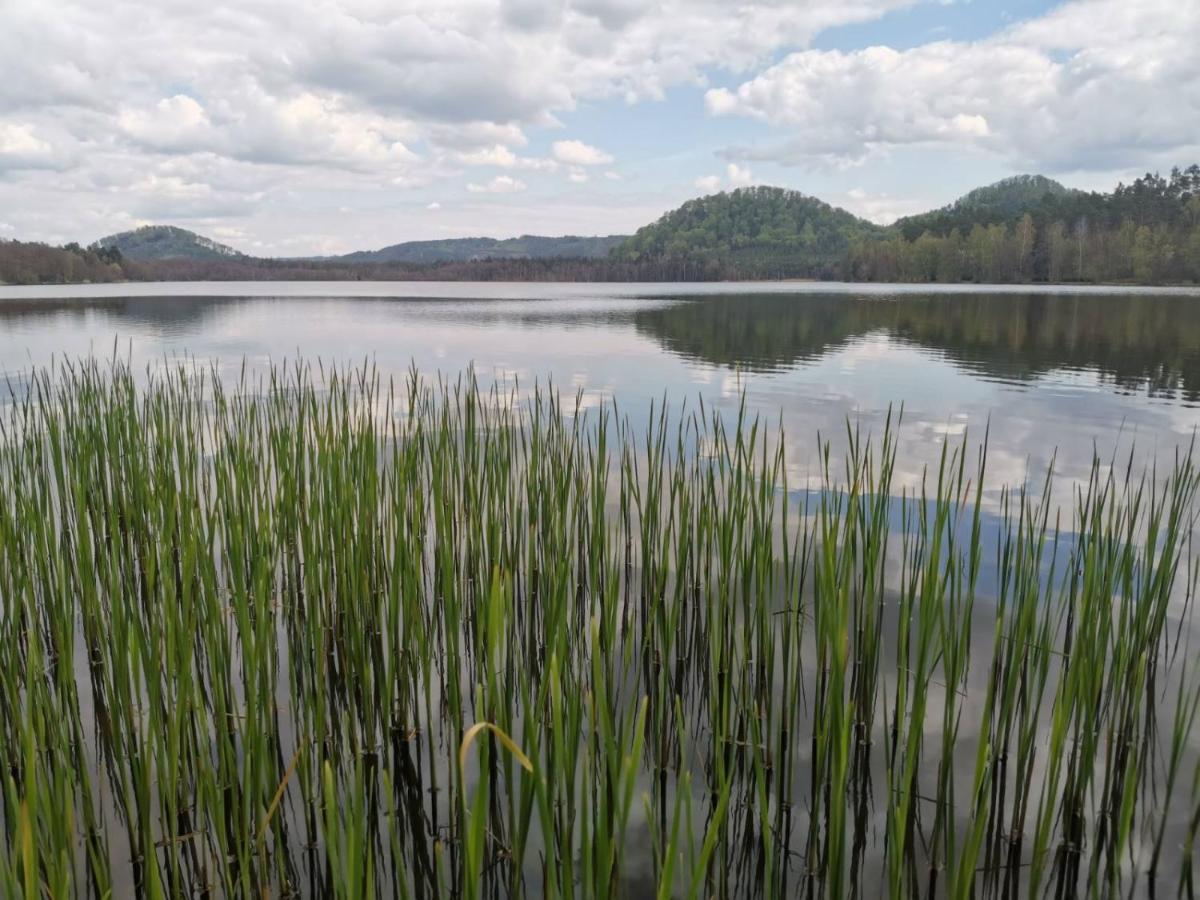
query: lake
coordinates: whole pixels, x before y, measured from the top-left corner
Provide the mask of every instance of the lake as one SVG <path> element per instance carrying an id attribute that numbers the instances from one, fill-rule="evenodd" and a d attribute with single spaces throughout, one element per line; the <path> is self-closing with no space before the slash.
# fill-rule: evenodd
<path id="1" fill-rule="evenodd" d="M 1199 477 L 1182 463 L 1200 420 L 1200 291 L 789 285 L 262 284 L 0 288 L 0 425 L 0 684 L 0 757 L 48 822 L 67 796 L 81 829 L 41 833 L 58 885 L 152 897 L 157 878 L 175 895 L 366 896 L 368 883 L 394 896 L 451 895 L 477 878 L 488 896 L 588 895 L 857 896 L 903 893 L 987 897 L 1172 894 L 1191 877 L 1200 766 L 1192 598 L 1200 574 L 1189 541 Z M 91 355 L 116 360 L 113 391 L 59 368 L 65 393 L 21 408 L 34 372 Z M 249 379 L 244 397 L 197 395 L 171 372 L 212 367 L 227 387 Z M 501 723 L 531 755 L 526 778 L 503 742 L 463 737 L 479 722 Z M 472 369 L 485 394 L 404 394 L 412 372 L 430 389 Z M 266 388 L 257 377 L 302 357 L 312 378 Z M 366 366 L 400 396 L 327 375 Z M 20 829 L 27 809 L 8 801 L 0 825 Z M 974 493 L 977 453 L 986 436 L 986 488 Z M 160 391 L 141 406 L 134 384 L 153 378 Z M 1149 469 L 1159 492 L 1138 489 Z"/>
<path id="2" fill-rule="evenodd" d="M 0 286 L 0 370 L 11 378 L 54 358 L 118 354 L 141 367 L 184 355 L 231 370 L 302 356 L 340 364 L 373 360 L 385 374 L 403 374 L 413 364 L 423 373 L 454 376 L 472 364 L 480 377 L 554 384 L 567 393 L 582 391 L 587 405 L 615 398 L 624 412 L 640 416 L 656 401 L 734 409 L 744 398 L 750 410 L 782 423 L 791 438 L 789 463 L 796 478 L 808 478 L 818 433 L 839 445 L 848 421 L 878 431 L 890 411 L 903 411 L 898 468 L 908 484 L 937 457 L 946 436 L 989 433 L 989 471 L 995 485 L 1042 477 L 1054 458 L 1060 479 L 1084 478 L 1095 451 L 1104 457 L 1136 449 L 1140 458 L 1164 457 L 1188 442 L 1200 420 L 1200 290 L 994 287 L 964 289 L 922 286 L 785 283 L 633 285 L 449 283 L 189 283 L 17 288 Z"/>

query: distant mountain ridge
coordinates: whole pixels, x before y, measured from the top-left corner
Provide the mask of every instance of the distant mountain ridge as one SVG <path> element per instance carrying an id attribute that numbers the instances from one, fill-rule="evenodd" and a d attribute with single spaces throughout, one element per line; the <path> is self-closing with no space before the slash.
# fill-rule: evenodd
<path id="1" fill-rule="evenodd" d="M 360 263 L 394 263 L 427 264 L 488 259 L 543 259 L 566 258 L 598 259 L 606 257 L 613 248 L 627 239 L 627 235 L 551 237 L 532 235 L 523 235 L 516 238 L 504 239 L 482 238 L 463 238 L 404 242 L 373 251 L 360 251 L 336 257 L 339 262 Z"/>
<path id="2" fill-rule="evenodd" d="M 250 257 L 228 246 L 188 230 L 172 226 L 144 226 L 137 229 L 106 236 L 91 246 L 96 249 L 117 250 L 124 258 L 141 262 L 163 260 L 211 260 L 246 259 Z"/>

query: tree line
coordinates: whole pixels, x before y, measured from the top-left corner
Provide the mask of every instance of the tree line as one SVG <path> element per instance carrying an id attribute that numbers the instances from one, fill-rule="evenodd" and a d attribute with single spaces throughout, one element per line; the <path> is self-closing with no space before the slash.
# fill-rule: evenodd
<path id="1" fill-rule="evenodd" d="M 1197 223 L 1189 227 L 1174 227 L 1165 224 L 1139 225 L 1128 219 L 1115 228 L 1097 226 L 1084 217 L 1072 222 L 1057 220 L 1040 227 L 1028 212 L 1015 224 L 974 225 L 965 235 L 956 228 L 943 237 L 927 231 L 913 241 L 898 234 L 888 239 L 854 242 L 846 259 L 849 280 L 895 282 L 1057 283 L 1062 282 L 1157 284 L 1200 282 L 1200 202 L 1195 203 Z"/>
<path id="2" fill-rule="evenodd" d="M 209 260 L 172 259 L 149 262 L 125 262 L 125 270 L 131 280 L 172 281 L 273 281 L 416 281 L 639 282 L 658 282 L 679 280 L 673 266 L 651 260 L 639 262 L 579 257 L 575 258 L 503 258 L 425 263 L 357 263 L 328 260 L 245 259 Z M 687 280 L 705 280 L 698 277 Z"/>
<path id="3" fill-rule="evenodd" d="M 41 243 L 0 240 L 0 283 L 21 285 L 111 282 L 129 280 L 130 274 L 120 253 L 117 249 L 84 248 L 76 243 L 55 247 Z"/>
<path id="4" fill-rule="evenodd" d="M 1200 282 L 1200 167 L 1194 165 L 1185 170 L 1174 169 L 1169 178 L 1149 174 L 1108 194 L 1075 192 L 1048 194 L 1013 221 L 1000 220 L 989 210 L 955 207 L 899 223 L 887 236 L 852 241 L 846 261 L 846 275 L 850 280 L 928 282 L 1087 282 L 1151 284 Z"/>
<path id="5" fill-rule="evenodd" d="M 61 248 L 39 243 L 0 241 L 0 283 L 17 285 L 94 283 L 128 281 L 425 281 L 635 282 L 680 280 L 676 266 L 651 260 L 639 262 L 589 258 L 557 258 L 535 259 L 506 258 L 426 263 L 379 263 L 312 260 L 259 259 L 247 257 L 202 260 L 180 259 L 145 261 L 123 259 L 116 248 L 82 248 L 75 243 Z M 711 273 L 703 267 L 696 267 L 688 280 L 705 280 Z"/>

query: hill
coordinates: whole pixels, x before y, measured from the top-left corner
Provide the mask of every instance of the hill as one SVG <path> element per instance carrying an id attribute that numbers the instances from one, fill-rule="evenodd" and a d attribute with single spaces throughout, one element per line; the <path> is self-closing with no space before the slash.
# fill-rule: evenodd
<path id="1" fill-rule="evenodd" d="M 914 240 L 926 231 L 943 236 L 957 227 L 960 231 L 968 230 L 976 224 L 987 225 L 1015 220 L 1022 215 L 1045 205 L 1084 196 L 1083 192 L 1068 188 L 1053 179 L 1039 175 L 1018 175 L 972 190 L 952 203 L 935 210 L 900 219 L 892 227 L 900 232 L 909 240 Z"/>
<path id="2" fill-rule="evenodd" d="M 935 213 L 898 222 L 885 240 L 858 242 L 851 248 L 848 268 L 851 278 L 870 281 L 1011 282 L 1053 282 L 1163 284 L 1200 282 L 1200 165 L 1172 171 L 1168 178 L 1151 173 L 1106 193 L 1052 189 L 1033 199 L 1049 180 L 1018 182 L 1010 192 L 1004 182 L 974 193 L 976 202 L 961 201 Z"/>
<path id="3" fill-rule="evenodd" d="M 1003 179 L 990 185 L 974 189 L 953 203 L 950 208 L 962 211 L 993 212 L 1005 215 L 1018 215 L 1048 197 L 1064 196 L 1081 192 L 1066 187 L 1056 180 L 1040 175 L 1025 174 Z"/>
<path id="4" fill-rule="evenodd" d="M 491 259 L 552 259 L 556 258 L 599 259 L 606 257 L 611 249 L 627 238 L 623 235 L 588 237 L 573 236 L 553 237 L 524 235 L 512 239 L 468 238 L 404 242 L 373 251 L 361 251 L 337 257 L 338 261 L 353 263 L 399 263 L 426 264 Z"/>
<path id="5" fill-rule="evenodd" d="M 1041 175 L 1016 176 L 972 191 L 947 206 L 882 227 L 805 194 L 778 187 L 750 187 L 690 200 L 630 236 L 477 238 L 409 242 L 335 258 L 267 259 L 252 257 L 184 229 L 156 226 L 106 237 L 85 251 L 73 244 L 60 248 L 0 241 L 0 280 L 35 283 L 111 280 L 356 280 L 360 279 L 586 281 L 678 281 L 809 278 L 889 282 L 1055 283 L 1060 282 L 1152 284 L 1200 283 L 1200 165 L 1147 175 L 1105 193 L 1076 191 Z"/>
<path id="6" fill-rule="evenodd" d="M 621 261 L 675 265 L 680 279 L 703 277 L 840 277 L 842 262 L 853 240 L 882 233 L 876 225 L 800 192 L 776 187 L 755 186 L 691 200 L 647 226 L 613 250 L 613 257 Z"/>
<path id="7" fill-rule="evenodd" d="M 95 249 L 117 249 L 126 260 L 148 261 L 184 259 L 191 260 L 211 260 L 250 259 L 246 255 L 232 248 L 185 229 L 171 226 L 144 226 L 135 230 L 119 233 L 102 238 L 92 245 Z"/>

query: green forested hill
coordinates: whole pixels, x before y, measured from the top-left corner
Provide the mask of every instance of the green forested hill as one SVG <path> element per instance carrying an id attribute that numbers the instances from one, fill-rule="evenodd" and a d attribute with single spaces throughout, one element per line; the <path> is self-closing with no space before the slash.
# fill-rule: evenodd
<path id="1" fill-rule="evenodd" d="M 839 277 L 848 249 L 854 240 L 880 235 L 882 229 L 848 212 L 798 192 L 775 187 L 748 187 L 691 200 L 640 230 L 613 250 L 613 258 L 623 262 L 664 264 L 677 269 L 677 278 L 688 279 L 700 277 Z"/>
<path id="2" fill-rule="evenodd" d="M 1108 193 L 1067 190 L 1046 179 L 1009 180 L 969 194 L 957 203 L 936 212 L 899 221 L 880 239 L 856 241 L 850 249 L 846 272 L 855 280 L 886 281 L 1061 282 L 1158 284 L 1200 281 L 1200 166 L 1194 165 L 1167 175 L 1147 174 Z"/>
<path id="3" fill-rule="evenodd" d="M 171 226 L 144 226 L 137 229 L 103 237 L 92 246 L 97 249 L 117 249 L 125 259 L 139 261 L 170 260 L 224 260 L 248 257 L 234 249 L 185 229 Z"/>
<path id="4" fill-rule="evenodd" d="M 977 224 L 986 224 L 1017 219 L 1023 214 L 1042 205 L 1083 193 L 1066 187 L 1054 180 L 1040 175 L 1018 175 L 971 191 L 950 205 L 925 213 L 900 219 L 893 227 L 898 230 L 909 240 L 915 239 L 928 230 L 936 234 L 946 234 L 954 228 L 969 229 Z"/>
<path id="5" fill-rule="evenodd" d="M 749 188 L 688 201 L 613 250 L 613 259 L 657 267 L 676 279 L 809 277 L 888 282 L 1096 282 L 1146 284 L 1200 282 L 1200 165 L 1163 175 L 1149 174 L 1108 193 L 1075 191 L 1043 176 L 1017 176 L 974 190 L 948 206 L 882 228 L 798 192 L 766 187 Z"/>

